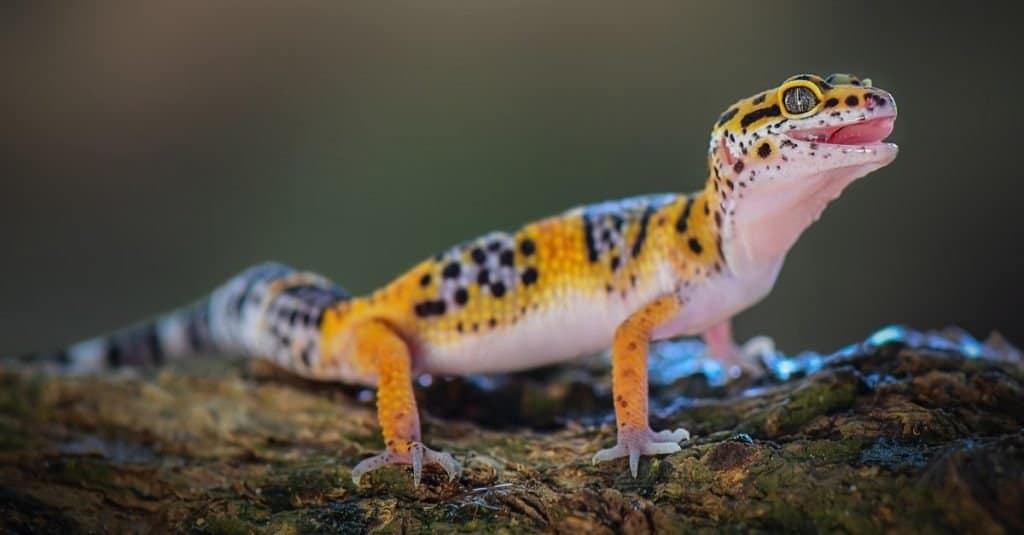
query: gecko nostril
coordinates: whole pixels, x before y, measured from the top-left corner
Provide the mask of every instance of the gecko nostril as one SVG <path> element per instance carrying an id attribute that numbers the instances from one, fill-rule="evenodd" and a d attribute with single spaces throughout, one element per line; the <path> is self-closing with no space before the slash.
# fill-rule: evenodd
<path id="1" fill-rule="evenodd" d="M 864 96 L 864 101 L 869 107 L 869 109 L 875 107 L 884 107 L 892 103 L 891 101 L 891 97 L 886 97 L 876 93 L 866 93 Z"/>

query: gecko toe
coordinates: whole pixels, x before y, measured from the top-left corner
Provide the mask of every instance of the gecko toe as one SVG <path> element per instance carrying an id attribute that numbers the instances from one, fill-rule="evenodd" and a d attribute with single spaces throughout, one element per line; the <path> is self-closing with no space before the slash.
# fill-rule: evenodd
<path id="1" fill-rule="evenodd" d="M 599 450 L 592 458 L 592 464 L 596 464 L 620 458 L 621 457 L 627 455 L 627 451 L 621 444 L 617 444 L 616 446 L 609 448 Z"/>
<path id="2" fill-rule="evenodd" d="M 359 485 L 361 478 L 366 474 L 393 463 L 391 453 L 387 452 L 370 457 L 359 462 L 352 470 L 352 479 L 355 484 Z"/>
<path id="3" fill-rule="evenodd" d="M 666 430 L 654 433 L 653 439 L 657 441 L 661 441 L 678 443 L 684 440 L 689 440 L 690 436 L 689 432 L 685 429 L 680 428 L 673 431 Z"/>
<path id="4" fill-rule="evenodd" d="M 424 448 L 424 457 L 427 462 L 436 464 L 442 467 L 448 475 L 450 481 L 461 475 L 462 470 L 461 466 L 452 455 L 446 452 L 435 451 L 428 448 Z"/>

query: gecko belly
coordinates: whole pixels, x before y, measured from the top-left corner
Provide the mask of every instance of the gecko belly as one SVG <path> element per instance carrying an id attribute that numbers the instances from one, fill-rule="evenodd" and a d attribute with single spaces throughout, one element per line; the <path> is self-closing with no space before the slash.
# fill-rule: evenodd
<path id="1" fill-rule="evenodd" d="M 624 299 L 602 299 L 572 296 L 560 302 L 532 312 L 512 325 L 501 326 L 478 333 L 468 333 L 453 340 L 441 343 L 422 342 L 418 347 L 415 358 L 417 370 L 424 372 L 447 375 L 516 371 L 570 360 L 583 355 L 599 352 L 609 347 L 618 325 L 646 301 L 639 296 L 631 296 Z"/>

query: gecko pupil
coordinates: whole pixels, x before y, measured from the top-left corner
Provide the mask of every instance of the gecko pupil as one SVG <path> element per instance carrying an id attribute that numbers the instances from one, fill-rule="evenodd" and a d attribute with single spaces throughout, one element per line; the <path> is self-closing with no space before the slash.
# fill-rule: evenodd
<path id="1" fill-rule="evenodd" d="M 802 114 L 811 111 L 817 104 L 817 98 L 813 92 L 807 87 L 800 86 L 789 89 L 783 95 L 783 103 L 787 111 L 792 114 Z"/>

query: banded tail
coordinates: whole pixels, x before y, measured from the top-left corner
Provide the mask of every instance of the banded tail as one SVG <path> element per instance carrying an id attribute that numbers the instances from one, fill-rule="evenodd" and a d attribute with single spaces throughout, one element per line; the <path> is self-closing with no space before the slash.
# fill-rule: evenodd
<path id="1" fill-rule="evenodd" d="M 279 263 L 264 263 L 252 267 L 232 278 L 203 300 L 150 321 L 122 329 L 111 334 L 83 341 L 54 352 L 27 355 L 19 359 L 25 364 L 42 366 L 57 373 L 90 374 L 126 367 L 155 367 L 171 360 L 202 354 L 221 353 L 266 358 L 292 369 L 299 361 L 308 369 L 319 354 L 319 327 L 326 309 L 350 298 L 349 294 L 326 278 L 309 272 L 300 272 Z"/>

